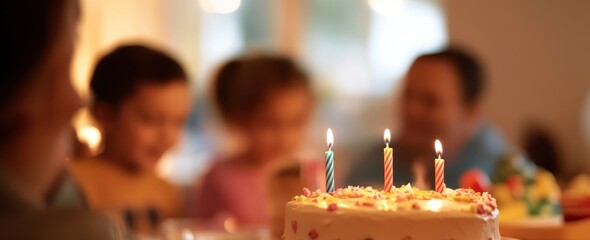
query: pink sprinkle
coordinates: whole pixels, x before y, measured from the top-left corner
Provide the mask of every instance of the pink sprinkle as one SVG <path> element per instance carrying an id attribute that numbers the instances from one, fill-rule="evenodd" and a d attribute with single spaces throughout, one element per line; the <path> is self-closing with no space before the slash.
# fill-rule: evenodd
<path id="1" fill-rule="evenodd" d="M 310 201 L 313 203 L 317 203 L 318 202 L 316 198 L 314 198 Z"/>
<path id="2" fill-rule="evenodd" d="M 331 203 L 330 205 L 329 203 L 327 210 L 330 212 L 336 211 L 338 207 L 339 206 L 335 203 Z"/>
<path id="3" fill-rule="evenodd" d="M 308 235 L 310 238 L 311 239 L 317 239 L 319 236 L 318 232 L 316 231 L 318 230 L 312 229 L 308 234 Z"/>
<path id="4" fill-rule="evenodd" d="M 360 193 L 359 193 L 353 192 L 355 193 L 350 194 L 349 198 L 359 198 L 364 196 Z"/>
<path id="5" fill-rule="evenodd" d="M 481 204 L 477 204 L 477 210 L 476 210 L 478 214 L 483 214 L 485 213 L 484 206 Z"/>
<path id="6" fill-rule="evenodd" d="M 409 200 L 403 196 L 399 195 L 396 197 L 396 202 L 403 202 Z"/>
<path id="7" fill-rule="evenodd" d="M 298 227 L 297 222 L 298 221 L 294 220 L 292 222 L 291 220 L 291 225 L 292 229 L 295 234 L 297 233 L 297 225 Z"/>
<path id="8" fill-rule="evenodd" d="M 492 202 L 488 202 L 485 204 L 493 210 L 497 209 L 496 208 L 496 204 L 495 206 Z"/>
<path id="9" fill-rule="evenodd" d="M 382 198 L 380 197 L 382 197 L 380 193 L 378 193 L 374 195 L 373 198 L 373 199 L 378 200 Z"/>
<path id="10" fill-rule="evenodd" d="M 306 197 L 310 197 L 311 195 L 311 193 L 309 189 L 307 188 L 303 188 L 303 195 Z"/>
<path id="11" fill-rule="evenodd" d="M 412 209 L 416 210 L 420 210 L 420 205 L 416 202 L 415 201 L 412 205 Z"/>

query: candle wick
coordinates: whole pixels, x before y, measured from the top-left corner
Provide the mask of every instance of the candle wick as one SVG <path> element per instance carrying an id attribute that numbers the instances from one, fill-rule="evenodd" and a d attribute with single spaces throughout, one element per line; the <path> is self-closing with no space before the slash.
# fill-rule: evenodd
<path id="1" fill-rule="evenodd" d="M 438 157 L 438 159 L 441 159 L 441 154 L 439 152 Z"/>

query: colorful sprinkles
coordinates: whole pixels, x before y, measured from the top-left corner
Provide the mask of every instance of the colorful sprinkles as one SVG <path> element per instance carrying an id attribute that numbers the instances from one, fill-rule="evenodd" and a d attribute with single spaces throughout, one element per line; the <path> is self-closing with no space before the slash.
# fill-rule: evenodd
<path id="1" fill-rule="evenodd" d="M 309 238 L 312 239 L 316 239 L 320 236 L 319 235 L 316 229 L 312 229 L 308 234 Z"/>
<path id="2" fill-rule="evenodd" d="M 444 200 L 460 203 L 467 203 L 464 210 L 483 215 L 491 215 L 497 208 L 496 200 L 487 192 L 482 193 L 476 192 L 471 189 L 457 189 L 455 190 L 447 188 L 444 192 L 440 193 L 429 190 L 420 190 L 408 184 L 398 188 L 394 187 L 391 192 L 387 192 L 374 189 L 371 187 L 356 187 L 350 186 L 346 188 L 342 188 L 330 193 L 322 192 L 318 190 L 313 192 L 306 188 L 303 189 L 303 195 L 293 197 L 293 201 L 304 202 L 325 206 L 327 211 L 332 212 L 336 211 L 341 207 L 352 206 L 373 207 L 382 210 L 429 210 L 423 205 L 419 204 L 420 200 L 431 200 L 435 199 Z"/>
<path id="3" fill-rule="evenodd" d="M 298 222 L 296 220 L 292 220 L 294 221 L 291 221 L 291 227 L 294 234 L 298 233 L 297 232 L 298 226 Z"/>

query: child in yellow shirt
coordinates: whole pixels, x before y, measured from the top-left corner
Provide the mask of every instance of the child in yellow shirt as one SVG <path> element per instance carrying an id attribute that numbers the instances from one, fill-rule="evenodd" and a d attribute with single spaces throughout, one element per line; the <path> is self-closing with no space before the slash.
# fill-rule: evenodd
<path id="1" fill-rule="evenodd" d="M 165 152 L 178 140 L 190 110 L 190 90 L 186 74 L 178 62 L 164 53 L 144 46 L 133 45 L 119 47 L 102 58 L 97 65 L 93 74 L 90 85 L 93 96 L 91 111 L 102 129 L 104 144 L 104 149 L 98 156 L 71 161 L 70 167 L 75 178 L 83 190 L 91 208 L 116 214 L 123 218 L 132 231 L 143 232 L 149 229 L 155 229 L 159 221 L 165 218 L 179 216 L 181 211 L 181 194 L 177 188 L 155 174 L 155 166 Z"/>

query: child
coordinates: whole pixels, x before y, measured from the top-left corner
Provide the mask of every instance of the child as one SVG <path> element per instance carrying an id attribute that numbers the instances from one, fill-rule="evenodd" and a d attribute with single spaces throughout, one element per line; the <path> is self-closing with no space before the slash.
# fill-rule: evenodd
<path id="1" fill-rule="evenodd" d="M 131 229 L 137 232 L 145 232 L 150 229 L 154 229 L 160 219 L 179 216 L 181 209 L 181 197 L 178 189 L 155 174 L 155 166 L 165 152 L 178 140 L 190 110 L 190 90 L 186 74 L 177 61 L 160 51 L 137 45 L 119 47 L 102 58 L 97 65 L 89 85 L 95 98 L 90 109 L 103 131 L 104 150 L 97 156 L 71 162 L 71 168 L 74 176 L 86 194 L 90 207 L 118 214 L 123 217 Z"/>
<path id="2" fill-rule="evenodd" d="M 234 217 L 240 225 L 259 226 L 268 226 L 270 218 L 268 197 L 269 196 L 267 183 L 273 175 L 273 166 L 280 162 L 293 160 L 303 138 L 313 105 L 313 96 L 309 80 L 303 71 L 287 58 L 276 56 L 255 56 L 231 61 L 221 68 L 214 82 L 215 99 L 225 123 L 240 136 L 245 144 L 244 148 L 236 153 L 216 161 L 202 180 L 198 196 L 197 217 L 204 218 Z"/>

